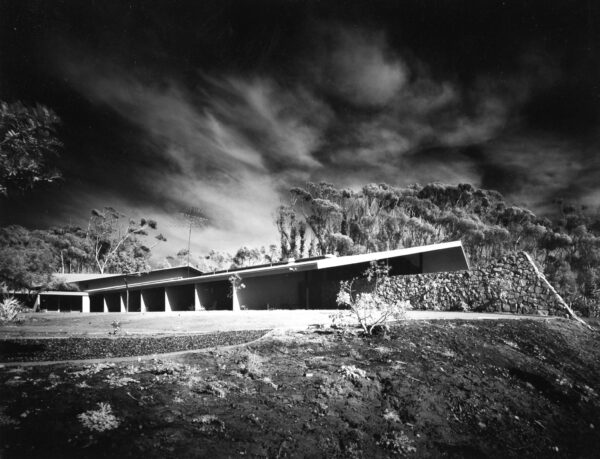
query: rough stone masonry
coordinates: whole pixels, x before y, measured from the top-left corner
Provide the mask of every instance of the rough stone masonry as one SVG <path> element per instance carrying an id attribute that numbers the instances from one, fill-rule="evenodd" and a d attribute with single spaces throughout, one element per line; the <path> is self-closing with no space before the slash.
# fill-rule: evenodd
<path id="1" fill-rule="evenodd" d="M 505 312 L 541 315 L 569 315 L 568 307 L 560 296 L 551 286 L 536 266 L 530 256 L 523 251 L 503 257 L 485 265 L 479 266 L 467 271 L 447 272 L 401 276 L 393 277 L 393 285 L 398 295 L 411 302 L 413 309 L 422 310 L 444 310 L 490 312 Z"/>

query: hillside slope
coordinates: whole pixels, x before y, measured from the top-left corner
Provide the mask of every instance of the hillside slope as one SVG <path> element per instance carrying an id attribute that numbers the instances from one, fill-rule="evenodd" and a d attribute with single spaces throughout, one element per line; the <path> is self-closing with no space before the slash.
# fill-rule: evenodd
<path id="1" fill-rule="evenodd" d="M 600 447 L 600 334 L 563 319 L 544 320 L 408 322 L 394 327 L 387 336 L 364 338 L 352 334 L 322 330 L 277 333 L 249 345 L 186 355 L 171 361 L 153 361 L 124 364 L 0 369 L 0 383 L 3 389 L 0 432 L 2 457 L 106 457 L 110 456 L 183 457 L 385 457 L 400 455 L 423 457 L 596 457 Z M 77 415 L 96 408 L 99 402 L 109 402 L 120 426 L 100 433 L 84 426 Z"/>

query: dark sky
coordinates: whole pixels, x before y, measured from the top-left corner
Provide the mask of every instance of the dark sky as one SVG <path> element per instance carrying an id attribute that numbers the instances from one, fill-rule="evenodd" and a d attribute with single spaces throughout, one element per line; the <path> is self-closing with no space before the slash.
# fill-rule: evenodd
<path id="1" fill-rule="evenodd" d="M 65 180 L 24 196 L 0 201 L 0 224 L 20 223 L 32 227 L 85 222 L 91 208 L 109 205 L 132 215 L 152 215 L 170 241 L 163 252 L 185 248 L 186 231 L 178 213 L 189 206 L 203 208 L 212 224 L 194 237 L 195 250 L 226 249 L 277 242 L 272 216 L 277 205 L 287 202 L 287 189 L 307 181 L 328 180 L 340 186 L 358 187 L 374 181 L 400 185 L 438 181 L 449 183 L 467 182 L 501 191 L 514 203 L 527 205 L 539 213 L 549 212 L 555 198 L 568 198 L 596 208 L 600 198 L 600 28 L 600 6 L 594 1 L 294 1 L 103 1 L 0 0 L 0 100 L 48 104 L 62 117 L 61 136 L 66 145 L 59 162 Z"/>

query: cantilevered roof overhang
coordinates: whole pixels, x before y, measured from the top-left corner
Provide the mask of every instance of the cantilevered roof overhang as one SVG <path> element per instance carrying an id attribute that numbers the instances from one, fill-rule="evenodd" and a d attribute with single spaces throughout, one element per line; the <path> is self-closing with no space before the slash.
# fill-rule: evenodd
<path id="1" fill-rule="evenodd" d="M 317 261 L 318 269 L 322 269 L 361 263 L 418 255 L 428 256 L 424 265 L 424 273 L 431 272 L 464 270 L 469 269 L 468 262 L 461 241 L 448 242 L 417 247 L 399 249 L 395 250 L 340 257 L 335 257 L 327 258 Z"/>
<path id="2" fill-rule="evenodd" d="M 199 276 L 146 282 L 129 282 L 127 286 L 125 284 L 114 286 L 84 290 L 89 293 L 99 293 L 122 290 L 126 287 L 130 290 L 191 284 L 196 284 L 228 280 L 233 274 L 237 274 L 242 278 L 274 275 L 315 270 L 320 270 L 403 257 L 419 256 L 422 268 L 424 273 L 465 270 L 470 268 L 461 241 L 449 242 L 409 248 L 340 257 L 330 256 L 274 264 L 201 274 Z"/>

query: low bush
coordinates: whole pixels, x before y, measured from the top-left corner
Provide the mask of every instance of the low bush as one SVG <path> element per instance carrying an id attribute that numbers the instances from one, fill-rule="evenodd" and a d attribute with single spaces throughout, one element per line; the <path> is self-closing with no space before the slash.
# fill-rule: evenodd
<path id="1" fill-rule="evenodd" d="M 117 321 L 113 321 L 111 324 L 112 328 L 112 330 L 107 333 L 110 335 L 114 335 L 112 336 L 120 335 L 122 332 L 121 323 Z"/>
<path id="2" fill-rule="evenodd" d="M 102 432 L 118 428 L 120 424 L 120 420 L 114 415 L 110 404 L 100 402 L 97 410 L 92 410 L 79 414 L 78 417 L 83 426 L 90 430 L 98 432 Z"/>
<path id="3" fill-rule="evenodd" d="M 600 296 L 596 294 L 590 298 L 582 296 L 578 296 L 571 301 L 571 306 L 574 311 L 580 316 L 591 318 L 600 318 L 600 299 L 597 297 Z"/>
<path id="4" fill-rule="evenodd" d="M 18 315 L 25 310 L 23 306 L 22 306 L 20 302 L 13 297 L 5 297 L 0 303 L 0 324 L 14 322 L 20 322 Z"/>
<path id="5" fill-rule="evenodd" d="M 363 278 L 356 278 L 351 281 L 340 281 L 340 289 L 337 296 L 337 304 L 345 309 L 331 317 L 333 325 L 347 325 L 356 320 L 366 334 L 372 335 L 374 331 L 383 326 L 390 320 L 398 320 L 404 318 L 407 310 L 411 309 L 411 302 L 398 298 L 389 275 L 389 267 L 379 265 L 373 261 L 370 266 L 364 273 Z M 358 288 L 354 288 L 355 284 L 360 284 Z"/>

